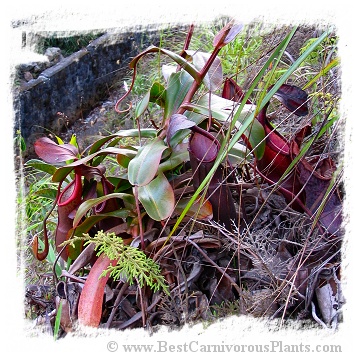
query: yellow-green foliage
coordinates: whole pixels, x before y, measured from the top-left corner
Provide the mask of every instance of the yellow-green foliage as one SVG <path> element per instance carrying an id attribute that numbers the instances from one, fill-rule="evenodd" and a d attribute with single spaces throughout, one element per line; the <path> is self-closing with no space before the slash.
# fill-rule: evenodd
<path id="1" fill-rule="evenodd" d="M 67 242 L 73 245 L 77 240 L 86 240 L 85 246 L 86 245 L 94 242 L 98 257 L 103 253 L 107 255 L 110 260 L 118 260 L 116 266 L 110 265 L 100 276 L 104 276 L 108 274 L 115 280 L 124 280 L 132 285 L 136 281 L 142 287 L 146 284 L 155 292 L 162 288 L 168 295 L 169 293 L 168 287 L 165 282 L 164 278 L 161 274 L 159 265 L 152 259 L 146 256 L 143 251 L 135 247 L 125 245 L 123 239 L 115 235 L 115 233 L 104 233 L 103 231 L 99 231 L 93 238 L 86 234 L 81 237 L 75 237 Z"/>

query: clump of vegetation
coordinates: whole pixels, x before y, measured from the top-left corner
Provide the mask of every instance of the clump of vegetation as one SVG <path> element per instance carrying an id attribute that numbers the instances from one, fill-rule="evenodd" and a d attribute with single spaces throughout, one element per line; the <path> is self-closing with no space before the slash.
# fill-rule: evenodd
<path id="1" fill-rule="evenodd" d="M 87 46 L 94 40 L 103 35 L 104 33 L 100 32 L 95 33 L 90 33 L 79 35 L 66 36 L 60 37 L 54 36 L 41 38 L 38 44 L 38 52 L 44 54 L 47 48 L 53 47 L 57 47 L 61 49 L 61 52 L 64 57 L 66 57 L 78 51 Z"/>
<path id="2" fill-rule="evenodd" d="M 48 258 L 52 240 L 57 253 L 56 261 L 64 262 L 67 268 L 53 275 L 61 301 L 61 313 L 57 317 L 56 330 L 71 331 L 76 320 L 85 325 L 123 328 L 153 324 L 176 326 L 192 321 L 211 318 L 211 311 L 218 312 L 217 306 L 229 306 L 231 310 L 262 317 L 313 319 L 324 326 L 336 326 L 340 318 L 339 309 L 343 302 L 340 281 L 340 265 L 342 198 L 342 162 L 328 144 L 340 124 L 335 106 L 337 99 L 333 94 L 316 109 L 313 100 L 326 90 L 333 66 L 325 62 L 313 73 L 302 74 L 314 62 L 314 55 L 332 34 L 329 30 L 303 48 L 299 57 L 287 65 L 282 59 L 298 27 L 291 28 L 276 45 L 260 53 L 261 36 L 246 44 L 251 32 L 231 20 L 212 36 L 208 52 L 193 47 L 194 26 L 190 27 L 180 52 L 152 45 L 131 60 L 132 79 L 125 95 L 117 101 L 115 108 L 118 113 L 129 113 L 135 124 L 134 129 L 124 129 L 100 138 L 84 150 L 80 150 L 74 137 L 69 144 L 43 137 L 35 142 L 35 151 L 41 160 L 30 160 L 26 165 L 49 173 L 56 186 L 56 195 L 51 208 L 44 219 L 43 230 L 33 241 L 33 255 L 42 262 Z M 138 76 L 140 62 L 153 55 L 167 58 L 157 73 Z M 62 292 L 63 285 L 74 290 L 78 309 L 64 310 L 70 296 Z M 56 226 L 53 232 L 47 230 L 47 219 L 56 208 Z M 250 79 L 249 68 L 256 62 L 257 68 Z M 285 129 L 291 120 L 296 124 L 291 132 Z M 211 35 L 207 33 L 197 39 L 202 42 Z M 137 101 L 126 101 L 133 92 Z M 314 88 L 315 92 L 308 94 L 306 88 Z M 108 302 L 115 297 L 114 307 Z"/>

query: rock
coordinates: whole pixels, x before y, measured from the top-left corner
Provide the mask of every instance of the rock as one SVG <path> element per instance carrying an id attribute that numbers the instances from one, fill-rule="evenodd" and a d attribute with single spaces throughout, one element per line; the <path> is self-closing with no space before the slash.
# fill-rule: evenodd
<path id="1" fill-rule="evenodd" d="M 25 80 L 28 82 L 33 79 L 33 74 L 32 76 L 31 72 L 27 71 L 23 73 L 25 74 L 23 75 Z"/>
<path id="2" fill-rule="evenodd" d="M 33 72 L 36 73 L 40 73 L 45 70 L 48 66 L 50 66 L 49 60 L 48 62 L 40 62 L 36 63 L 36 64 L 33 69 Z"/>
<path id="3" fill-rule="evenodd" d="M 43 55 L 47 56 L 47 57 L 50 62 L 54 62 L 56 63 L 63 59 L 64 58 L 61 52 L 61 49 L 57 47 L 49 47 L 45 52 L 45 54 Z"/>
<path id="4" fill-rule="evenodd" d="M 21 64 L 17 66 L 18 70 L 18 71 L 22 72 L 26 72 L 33 71 L 34 68 L 36 64 L 36 62 L 27 62 L 22 64 Z"/>

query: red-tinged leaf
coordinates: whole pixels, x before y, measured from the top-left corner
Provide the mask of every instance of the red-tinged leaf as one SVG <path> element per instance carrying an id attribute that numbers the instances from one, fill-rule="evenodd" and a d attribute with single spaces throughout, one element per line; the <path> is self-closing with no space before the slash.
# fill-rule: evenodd
<path id="1" fill-rule="evenodd" d="M 271 183 L 278 183 L 293 161 L 291 154 L 290 144 L 271 124 L 266 114 L 269 103 L 268 102 L 258 115 L 257 118 L 264 128 L 265 132 L 265 146 L 264 155 L 257 160 L 257 167 L 262 175 Z M 275 96 L 288 110 L 292 111 L 299 116 L 308 114 L 307 103 L 307 93 L 298 87 L 284 84 L 280 87 Z M 305 192 L 301 191 L 302 186 L 297 173 L 294 169 L 288 176 L 280 182 L 281 190 L 287 202 L 292 201 L 298 195 L 298 199 L 293 202 L 292 208 L 304 212 Z M 297 140 L 301 139 L 299 136 Z"/>
<path id="2" fill-rule="evenodd" d="M 132 186 L 133 185 L 142 186 L 146 185 L 156 176 L 157 172 L 163 152 L 168 148 L 164 143 L 162 139 L 156 138 L 155 140 L 147 144 L 140 148 L 135 158 L 131 160 L 128 166 L 128 179 Z"/>
<path id="3" fill-rule="evenodd" d="M 73 220 L 70 215 L 79 205 L 81 201 L 82 197 L 82 187 L 81 176 L 76 173 L 75 176 L 75 180 L 70 183 L 61 193 L 58 199 L 58 221 L 56 230 L 55 235 L 55 242 L 58 253 L 63 248 L 59 246 L 66 241 L 68 237 L 68 233 L 73 227 Z M 66 261 L 68 258 L 68 252 L 67 247 L 61 254 L 62 258 Z"/>
<path id="4" fill-rule="evenodd" d="M 187 216 L 202 220 L 211 220 L 213 217 L 213 209 L 212 204 L 208 201 L 205 200 L 201 205 L 201 198 L 198 198 L 192 205 L 186 214 Z M 186 206 L 190 199 L 188 198 L 183 198 L 178 201 L 178 202 L 175 208 L 175 212 L 178 214 L 181 214 Z"/>
<path id="5" fill-rule="evenodd" d="M 225 81 L 222 92 L 222 98 L 223 98 L 234 101 L 239 103 L 244 99 L 245 95 L 241 87 L 231 78 L 227 78 Z M 252 104 L 252 102 L 248 99 L 247 98 L 246 104 Z"/>
<path id="6" fill-rule="evenodd" d="M 205 162 L 211 162 L 215 160 L 217 156 L 220 146 L 218 141 L 210 134 L 206 132 L 206 136 L 199 132 L 195 132 L 190 138 L 190 152 L 199 160 Z"/>
<path id="7" fill-rule="evenodd" d="M 171 143 L 172 139 L 177 132 L 181 130 L 190 128 L 196 125 L 193 121 L 186 119 L 188 118 L 184 115 L 178 114 L 173 114 L 170 119 L 169 124 L 167 131 L 166 138 L 169 145 L 171 145 Z"/>
<path id="8" fill-rule="evenodd" d="M 64 180 L 70 173 L 73 169 L 79 174 L 84 177 L 88 180 L 95 179 L 99 181 L 100 181 L 105 171 L 105 167 L 100 165 L 96 167 L 94 166 L 90 166 L 83 164 L 79 162 L 76 166 L 67 165 L 60 168 L 55 171 L 52 177 L 52 181 L 55 182 L 60 182 Z"/>
<path id="9" fill-rule="evenodd" d="M 73 167 L 78 166 L 82 164 L 84 164 L 93 159 L 94 157 L 102 155 L 112 154 L 114 155 L 121 154 L 125 155 L 126 154 L 130 151 L 124 148 L 106 147 L 108 148 L 101 149 L 101 150 L 86 157 L 76 161 L 72 163 L 65 166 L 66 167 Z"/>
<path id="10" fill-rule="evenodd" d="M 331 189 L 332 177 L 335 171 L 335 166 L 332 160 L 329 158 L 319 159 L 321 158 L 315 158 L 310 162 L 304 159 L 300 161 L 298 165 L 299 177 L 300 182 L 305 185 L 306 199 L 306 207 L 314 214 L 316 215 L 324 198 L 326 197 L 326 202 L 319 216 L 319 220 L 325 229 L 332 234 L 340 233 L 339 232 L 342 222 L 342 203 L 336 189 Z"/>
<path id="11" fill-rule="evenodd" d="M 195 127 L 193 133 L 190 137 L 190 149 L 189 149 L 191 168 L 193 173 L 193 185 L 195 189 L 197 189 L 211 170 L 214 165 L 215 160 L 219 151 L 220 146 L 218 141 L 209 133 L 198 127 Z M 212 178 L 208 187 L 206 197 L 212 205 L 213 209 L 213 219 L 224 225 L 229 230 L 233 230 L 233 220 L 237 226 L 239 220 L 235 207 L 233 197 L 227 184 L 225 184 L 225 170 L 223 166 L 219 165 Z M 242 225 L 242 220 L 239 221 Z"/>
<path id="12" fill-rule="evenodd" d="M 89 181 L 93 179 L 97 181 L 101 181 L 106 169 L 104 166 L 100 165 L 96 167 L 82 164 L 76 167 L 75 168 L 75 173 L 80 175 L 85 178 Z"/>
<path id="13" fill-rule="evenodd" d="M 129 163 L 131 160 L 132 159 L 128 157 L 128 156 L 120 154 L 117 154 L 116 157 L 117 163 L 124 168 L 128 168 Z"/>
<path id="14" fill-rule="evenodd" d="M 230 42 L 240 33 L 243 28 L 243 24 L 234 24 L 234 21 L 231 21 L 223 27 L 220 31 L 215 37 L 213 41 L 213 46 L 216 48 L 221 48 Z"/>
<path id="15" fill-rule="evenodd" d="M 114 266 L 117 264 L 117 260 L 111 261 L 105 254 L 101 254 L 92 267 L 85 283 L 79 299 L 78 310 L 78 320 L 81 325 L 92 327 L 98 327 L 100 323 L 102 315 L 102 307 L 105 288 L 107 282 L 109 278 L 109 274 L 103 277 L 101 275 L 110 265 Z"/>
<path id="16" fill-rule="evenodd" d="M 300 88 L 296 86 L 284 84 L 277 91 L 274 96 L 286 107 L 289 111 L 294 112 L 295 115 L 300 116 L 304 116 L 308 114 L 308 109 L 307 104 L 308 96 L 306 92 Z"/>
<path id="17" fill-rule="evenodd" d="M 70 144 L 59 145 L 47 137 L 44 137 L 37 140 L 34 144 L 34 148 L 36 153 L 41 159 L 50 164 L 57 164 L 68 160 L 77 159 L 78 151 L 76 147 Z"/>

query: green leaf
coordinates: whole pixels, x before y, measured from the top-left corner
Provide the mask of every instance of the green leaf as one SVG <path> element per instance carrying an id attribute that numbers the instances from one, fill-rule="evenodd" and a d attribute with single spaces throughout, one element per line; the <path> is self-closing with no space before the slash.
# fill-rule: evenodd
<path id="1" fill-rule="evenodd" d="M 166 101 L 165 105 L 164 118 L 168 118 L 175 114 L 181 105 L 193 82 L 193 78 L 186 72 L 182 70 L 176 73 L 172 73 L 169 78 L 168 84 L 166 92 Z"/>
<path id="2" fill-rule="evenodd" d="M 252 158 L 252 155 L 250 155 L 250 152 L 246 146 L 238 142 L 229 150 L 228 155 L 228 159 L 230 163 L 234 166 L 238 166 L 239 165 L 246 160 L 250 162 Z"/>
<path id="3" fill-rule="evenodd" d="M 64 143 L 64 142 L 59 136 L 55 136 L 59 145 L 63 145 Z"/>
<path id="4" fill-rule="evenodd" d="M 131 156 L 127 154 L 117 154 L 116 157 L 117 163 L 121 166 L 125 168 L 128 168 L 129 163 L 134 156 Z"/>
<path id="5" fill-rule="evenodd" d="M 15 141 L 19 147 L 21 152 L 24 152 L 25 151 L 27 146 L 26 147 L 26 143 L 22 135 L 21 136 L 21 132 L 18 130 L 16 133 Z"/>
<path id="6" fill-rule="evenodd" d="M 82 235 L 84 233 L 88 233 L 89 231 L 95 224 L 104 219 L 112 217 L 119 218 L 126 218 L 132 214 L 131 210 L 125 209 L 119 209 L 121 210 L 117 210 L 103 214 L 98 214 L 89 216 L 81 223 L 75 227 L 75 235 L 78 236 Z M 69 234 L 70 236 L 70 231 Z"/>
<path id="7" fill-rule="evenodd" d="M 174 148 L 170 156 L 163 162 L 159 165 L 158 170 L 159 174 L 161 172 L 168 171 L 173 169 L 184 162 L 190 161 L 189 160 L 188 143 L 183 143 L 174 147 Z"/>
<path id="8" fill-rule="evenodd" d="M 69 143 L 74 146 L 78 148 L 77 138 L 76 134 L 72 134 L 71 138 Z"/>
<path id="9" fill-rule="evenodd" d="M 236 126 L 238 130 L 242 131 L 244 136 L 247 138 L 253 150 L 254 155 L 257 159 L 261 159 L 263 157 L 265 149 L 265 132 L 263 127 L 258 121 L 254 119 L 250 125 L 246 128 L 244 130 L 243 126 L 243 122 L 241 123 L 237 123 L 236 121 Z M 228 151 L 229 152 L 230 151 L 232 147 L 230 147 Z M 236 143 L 236 141 L 233 146 L 234 147 Z"/>
<path id="10" fill-rule="evenodd" d="M 163 220 L 167 218 L 172 214 L 174 210 L 175 202 L 174 192 L 168 180 L 163 174 L 159 173 L 157 177 L 148 184 L 147 185 L 138 187 L 138 198 L 140 202 L 141 202 L 147 213 L 151 218 L 157 221 Z"/>
<path id="11" fill-rule="evenodd" d="M 151 89 L 150 87 L 149 97 L 149 101 L 153 103 L 155 103 L 161 107 L 165 107 L 166 95 L 166 91 L 164 86 L 158 82 L 154 82 L 152 85 Z"/>
<path id="12" fill-rule="evenodd" d="M 97 152 L 102 146 L 112 139 L 117 137 L 117 135 L 115 134 L 111 134 L 113 135 L 106 136 L 100 139 L 93 143 L 90 147 L 90 149 L 88 153 L 90 155 Z"/>
<path id="13" fill-rule="evenodd" d="M 121 130 L 119 131 L 115 134 L 114 135 L 121 137 L 134 137 L 155 138 L 157 135 L 157 131 L 156 129 L 148 128 L 144 128 L 142 129 L 131 129 Z"/>
<path id="14" fill-rule="evenodd" d="M 323 76 L 327 73 L 334 67 L 340 64 L 340 58 L 337 57 L 329 63 L 326 67 L 322 68 L 318 74 L 303 87 L 303 89 L 305 89 L 309 87 L 315 83 L 319 78 Z"/>
<path id="15" fill-rule="evenodd" d="M 74 168 L 72 167 L 62 167 L 58 169 L 57 169 L 55 173 L 53 174 L 52 179 L 53 182 L 60 182 L 64 180 Z"/>
<path id="16" fill-rule="evenodd" d="M 57 340 L 58 338 L 59 333 L 60 325 L 62 310 L 62 299 L 59 303 L 58 310 L 56 314 L 56 316 L 54 328 L 53 334 L 54 340 Z"/>
<path id="17" fill-rule="evenodd" d="M 57 170 L 53 175 L 52 180 L 54 182 L 59 182 L 65 179 L 66 176 L 76 167 L 86 163 L 96 157 L 102 155 L 115 154 L 115 155 L 119 154 L 126 155 L 127 153 L 127 149 L 123 148 L 108 147 L 96 152 L 83 158 L 73 162 L 58 169 Z"/>
<path id="18" fill-rule="evenodd" d="M 37 159 L 30 159 L 32 160 L 28 160 L 25 164 L 25 166 L 29 166 L 46 173 L 53 175 L 57 169 L 54 165 L 49 164 Z"/>
<path id="19" fill-rule="evenodd" d="M 95 158 L 92 162 L 92 166 L 97 166 L 99 165 L 104 161 L 107 156 L 108 155 L 100 155 L 100 156 Z M 120 137 L 117 137 L 108 143 L 106 148 L 113 147 L 115 147 L 121 139 Z"/>
<path id="20" fill-rule="evenodd" d="M 223 98 L 214 94 L 207 94 L 202 96 L 199 99 L 196 104 L 184 104 L 182 107 L 193 112 L 205 115 L 208 118 L 210 114 L 216 119 L 223 122 L 229 120 L 239 111 L 237 119 L 241 123 L 255 108 L 255 106 L 251 104 L 246 104 L 242 106 L 233 101 Z"/>
<path id="21" fill-rule="evenodd" d="M 107 136 L 103 137 L 103 138 L 98 140 L 94 143 L 92 145 L 90 148 L 89 155 L 96 153 L 105 143 L 115 138 L 132 137 L 139 137 L 152 138 L 156 137 L 157 133 L 158 132 L 154 129 L 129 129 L 125 130 L 121 130 L 114 134 Z"/>
<path id="22" fill-rule="evenodd" d="M 77 227 L 80 221 L 85 215 L 88 211 L 97 205 L 107 200 L 114 198 L 119 198 L 127 201 L 132 204 L 134 203 L 134 196 L 129 194 L 121 193 L 112 193 L 107 195 L 97 198 L 87 200 L 80 205 L 75 215 L 73 222 L 73 228 Z"/>
<path id="23" fill-rule="evenodd" d="M 43 188 L 45 189 L 40 189 L 36 191 L 35 195 L 37 196 L 35 197 L 42 197 L 52 199 L 54 200 L 56 198 L 57 194 L 57 189 L 47 188 Z"/>
<path id="24" fill-rule="evenodd" d="M 149 104 L 150 100 L 150 91 L 148 91 L 145 96 L 144 96 L 142 100 L 139 101 L 135 109 L 135 117 L 136 119 L 140 117 L 144 112 L 147 108 Z"/>
<path id="25" fill-rule="evenodd" d="M 128 180 L 132 185 L 143 186 L 149 183 L 155 176 L 157 172 L 160 162 L 162 154 L 168 147 L 166 146 L 161 138 L 156 138 L 156 139 L 140 148 L 135 158 L 131 160 L 128 166 Z"/>

